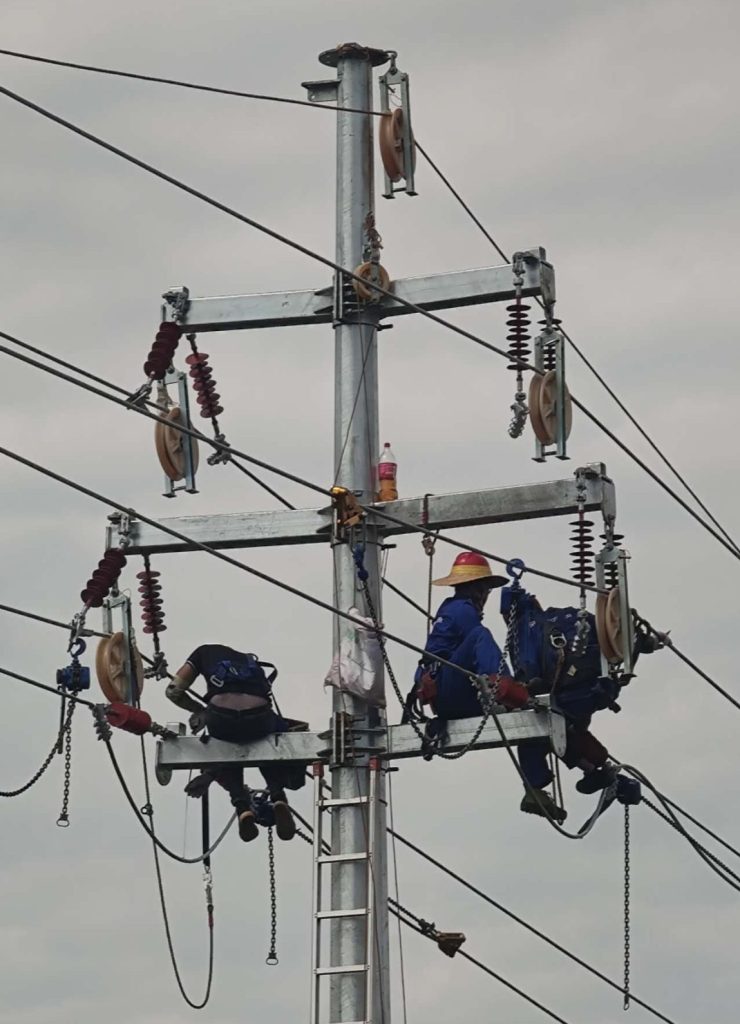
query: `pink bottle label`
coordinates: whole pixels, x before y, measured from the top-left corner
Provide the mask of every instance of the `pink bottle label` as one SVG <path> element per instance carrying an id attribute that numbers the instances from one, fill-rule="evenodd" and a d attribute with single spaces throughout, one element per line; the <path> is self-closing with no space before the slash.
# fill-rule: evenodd
<path id="1" fill-rule="evenodd" d="M 396 476 L 397 464 L 388 462 L 380 462 L 378 466 L 378 476 L 379 480 L 395 480 Z"/>

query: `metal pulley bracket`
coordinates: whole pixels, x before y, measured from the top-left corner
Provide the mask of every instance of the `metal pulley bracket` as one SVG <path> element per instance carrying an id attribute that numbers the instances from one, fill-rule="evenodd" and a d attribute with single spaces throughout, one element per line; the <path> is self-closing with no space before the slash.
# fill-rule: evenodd
<path id="1" fill-rule="evenodd" d="M 384 169 L 384 198 L 393 199 L 396 192 L 404 191 L 410 196 L 417 195 L 414 180 L 416 161 L 416 147 L 411 124 L 408 74 L 398 71 L 393 54 L 389 70 L 379 78 L 381 111 L 382 115 L 378 132 L 381 157 Z M 400 94 L 400 106 L 391 110 L 390 101 L 391 94 Z M 394 189 L 394 184 L 404 179 L 405 185 Z"/>
<path id="2" fill-rule="evenodd" d="M 572 404 L 565 378 L 565 362 L 564 339 L 560 331 L 552 327 L 547 327 L 534 342 L 534 365 L 542 373 L 534 375 L 530 383 L 528 398 L 530 420 L 536 439 L 536 453 L 533 461 L 542 462 L 553 455 L 562 460 L 567 459 L 567 442 L 572 426 Z"/>
<path id="3" fill-rule="evenodd" d="M 175 497 L 176 491 L 183 490 L 192 494 L 197 493 L 196 474 L 199 463 L 199 451 L 197 439 L 162 422 L 156 422 L 155 427 L 155 445 L 157 456 L 165 476 L 164 485 L 164 496 L 170 498 Z M 166 375 L 163 381 L 163 399 L 168 385 L 176 385 L 178 390 L 178 404 L 170 407 L 168 398 L 161 402 L 163 409 L 162 415 L 174 424 L 180 424 L 192 430 L 190 418 L 187 376 L 184 372 L 173 370 Z M 180 487 L 176 487 L 175 483 L 182 480 L 186 481 Z"/>
<path id="4" fill-rule="evenodd" d="M 615 568 L 617 583 L 608 592 L 597 594 L 595 609 L 596 629 L 603 658 L 606 663 L 607 670 L 621 663 L 624 676 L 631 677 L 634 669 L 634 623 L 629 602 L 626 564 L 629 556 L 622 548 L 604 548 L 595 558 L 597 587 L 604 588 L 608 577 L 613 578 Z"/>
<path id="5" fill-rule="evenodd" d="M 103 630 L 110 635 L 100 641 L 96 654 L 96 674 L 103 693 L 111 703 L 120 702 L 135 704 L 142 692 L 144 683 L 144 670 L 141 656 L 137 647 L 132 622 L 130 597 L 117 592 L 103 601 Z M 115 632 L 113 621 L 115 611 L 120 611 L 121 629 Z"/>

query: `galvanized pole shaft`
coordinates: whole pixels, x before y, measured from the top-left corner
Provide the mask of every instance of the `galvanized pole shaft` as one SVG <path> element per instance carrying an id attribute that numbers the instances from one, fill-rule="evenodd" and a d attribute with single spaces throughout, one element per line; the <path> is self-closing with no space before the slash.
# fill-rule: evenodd
<path id="1" fill-rule="evenodd" d="M 367 976 L 373 995 L 368 1001 L 364 973 L 337 975 L 331 979 L 330 1022 L 364 1022 L 369 1004 L 373 1024 L 390 1024 L 384 779 L 381 771 L 377 783 L 377 817 L 370 829 L 367 804 L 334 808 L 332 815 L 332 854 L 366 852 L 372 833 L 381 847 L 373 867 L 369 893 L 367 865 L 361 861 L 334 864 L 332 876 L 332 909 L 349 910 L 374 905 L 372 936 L 367 936 L 363 920 L 343 917 L 331 923 L 331 966 L 367 963 L 373 965 Z M 375 500 L 375 465 L 379 448 L 377 354 L 377 317 L 372 308 L 363 308 L 346 316 L 335 326 L 335 482 L 359 494 L 361 502 Z M 366 219 L 374 211 L 373 128 L 371 115 L 339 112 L 337 135 L 337 185 L 336 262 L 351 271 L 362 262 Z M 369 110 L 372 106 L 372 67 L 388 60 L 384 52 L 348 44 L 320 56 L 321 61 L 338 68 L 338 106 Z M 334 601 L 344 611 L 355 605 L 364 611 L 352 550 L 346 543 L 334 547 Z M 349 765 L 332 768 L 333 798 L 368 797 L 368 757 L 362 754 Z M 385 724 L 383 715 L 352 695 L 334 691 L 333 711 L 351 713 L 364 745 L 372 736 L 382 743 L 382 733 L 364 732 Z M 379 553 L 377 533 L 369 529 L 365 534 L 365 563 L 371 595 L 380 616 Z M 334 652 L 346 650 L 353 641 L 353 625 L 337 618 L 334 625 Z"/>

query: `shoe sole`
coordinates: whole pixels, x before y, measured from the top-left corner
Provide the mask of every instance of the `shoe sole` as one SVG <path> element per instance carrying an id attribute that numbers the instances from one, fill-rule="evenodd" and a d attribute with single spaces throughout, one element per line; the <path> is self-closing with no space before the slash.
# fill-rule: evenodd
<path id="1" fill-rule="evenodd" d="M 239 819 L 239 826 L 238 824 L 240 838 L 245 842 L 249 842 L 257 838 L 259 829 L 254 815 L 250 812 Z"/>
<path id="2" fill-rule="evenodd" d="M 278 837 L 282 840 L 287 841 L 291 840 L 296 834 L 296 826 L 290 808 L 287 803 L 281 802 L 274 802 L 275 827 Z"/>

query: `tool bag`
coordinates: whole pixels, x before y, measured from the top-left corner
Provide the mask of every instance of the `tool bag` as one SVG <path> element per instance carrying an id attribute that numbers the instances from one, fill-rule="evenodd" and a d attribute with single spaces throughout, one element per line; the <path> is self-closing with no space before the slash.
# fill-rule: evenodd
<path id="1" fill-rule="evenodd" d="M 506 622 L 510 621 L 512 603 L 516 602 L 516 612 L 510 627 L 509 650 L 514 678 L 525 683 L 532 694 L 553 693 L 557 698 L 557 702 L 566 713 L 578 717 L 606 708 L 620 710 L 614 702 L 620 685 L 613 680 L 602 676 L 601 656 L 594 616 L 587 612 L 586 619 L 588 630 L 585 643 L 579 653 L 574 652 L 573 645 L 577 635 L 578 609 L 574 607 L 542 609 L 536 597 L 515 584 L 501 590 L 501 612 Z"/>

